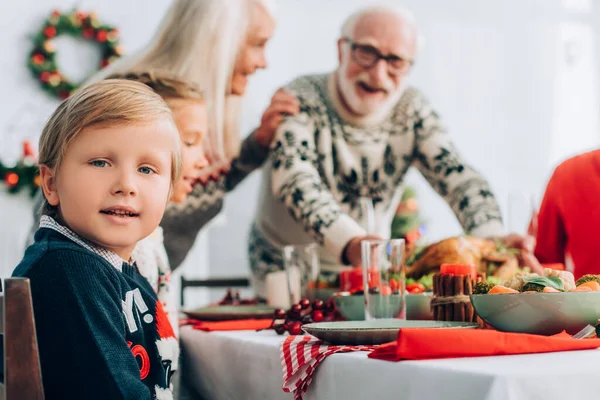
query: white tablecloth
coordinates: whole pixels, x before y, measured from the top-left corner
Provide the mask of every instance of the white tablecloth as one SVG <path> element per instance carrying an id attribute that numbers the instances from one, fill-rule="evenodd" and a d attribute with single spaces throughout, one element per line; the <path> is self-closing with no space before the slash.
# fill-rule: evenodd
<path id="1" fill-rule="evenodd" d="M 600 379 L 600 350 L 512 356 L 394 362 L 367 359 L 367 352 L 335 354 L 327 358 L 318 368 L 305 399 L 347 400 L 352 399 L 377 400 L 381 399 L 426 400 L 485 400 L 582 399 L 595 397 Z M 183 374 L 188 384 L 207 399 L 292 399 L 291 395 L 283 392 L 279 347 L 284 338 L 268 331 L 260 332 L 245 331 L 208 333 L 185 327 L 181 331 L 181 343 L 184 351 Z"/>

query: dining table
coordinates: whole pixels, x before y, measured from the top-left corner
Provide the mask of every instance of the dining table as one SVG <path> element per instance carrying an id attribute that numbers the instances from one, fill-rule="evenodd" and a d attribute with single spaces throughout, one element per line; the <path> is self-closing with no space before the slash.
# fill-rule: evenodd
<path id="1" fill-rule="evenodd" d="M 317 368 L 303 399 L 349 400 L 353 399 L 372 400 L 379 399 L 428 400 L 482 400 L 583 399 L 596 397 L 600 380 L 600 350 L 583 350 L 550 353 L 392 362 L 368 358 L 365 350 L 329 355 Z M 180 332 L 182 352 L 182 379 L 195 399 L 294 399 L 293 394 L 282 391 L 283 377 L 280 347 L 286 337 L 271 330 L 255 331 L 248 330 L 206 332 L 185 325 Z"/>

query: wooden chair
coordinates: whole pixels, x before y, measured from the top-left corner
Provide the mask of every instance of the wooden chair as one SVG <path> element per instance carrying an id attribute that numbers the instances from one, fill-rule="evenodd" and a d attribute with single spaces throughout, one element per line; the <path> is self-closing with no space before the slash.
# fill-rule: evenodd
<path id="1" fill-rule="evenodd" d="M 218 288 L 245 288 L 250 287 L 250 282 L 248 278 L 244 277 L 218 278 L 213 279 L 197 280 L 189 280 L 182 276 L 181 279 L 180 304 L 183 308 L 184 304 L 184 290 L 189 287 Z"/>
<path id="2" fill-rule="evenodd" d="M 0 332 L 3 336 L 4 360 L 3 359 L 4 373 L 0 389 L 0 400 L 43 400 L 44 396 L 38 348 L 31 295 L 30 281 L 26 278 L 10 278 L 4 280 L 4 291 L 0 296 Z"/>

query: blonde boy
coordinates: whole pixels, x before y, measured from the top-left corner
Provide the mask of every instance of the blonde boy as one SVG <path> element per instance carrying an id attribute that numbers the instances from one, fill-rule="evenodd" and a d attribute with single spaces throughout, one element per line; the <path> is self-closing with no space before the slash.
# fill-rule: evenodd
<path id="1" fill-rule="evenodd" d="M 138 241 L 152 233 L 158 226 L 181 166 L 180 139 L 169 109 L 162 99 L 144 84 L 124 80 L 105 80 L 81 89 L 60 105 L 46 125 L 40 139 L 40 176 L 45 202 L 42 220 L 33 245 L 28 248 L 22 261 L 14 271 L 13 276 L 29 277 L 31 285 L 46 399 L 171 399 L 170 378 L 176 367 L 178 349 L 171 325 L 148 282 L 138 272 L 130 254 Z"/>

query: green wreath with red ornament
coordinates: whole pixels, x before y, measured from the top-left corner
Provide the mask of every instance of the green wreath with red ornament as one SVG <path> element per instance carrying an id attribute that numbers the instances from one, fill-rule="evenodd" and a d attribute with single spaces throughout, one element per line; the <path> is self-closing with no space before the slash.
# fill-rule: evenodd
<path id="1" fill-rule="evenodd" d="M 36 193 L 40 185 L 39 169 L 37 163 L 37 157 L 30 142 L 25 140 L 23 143 L 23 152 L 18 162 L 12 166 L 6 166 L 0 161 L 0 175 L 9 193 L 17 193 L 23 190 L 28 190 L 32 198 Z"/>
<path id="2" fill-rule="evenodd" d="M 81 83 L 75 83 L 71 81 L 60 72 L 56 62 L 56 47 L 53 39 L 58 36 L 64 34 L 80 37 L 94 42 L 99 46 L 101 54 L 100 70 L 123 55 L 123 49 L 119 42 L 119 33 L 117 28 L 101 23 L 93 12 L 87 13 L 76 10 L 66 13 L 54 10 L 44 23 L 40 31 L 33 37 L 34 47 L 29 54 L 28 65 L 34 77 L 39 81 L 46 92 L 61 99 L 67 98 L 78 88 Z"/>

